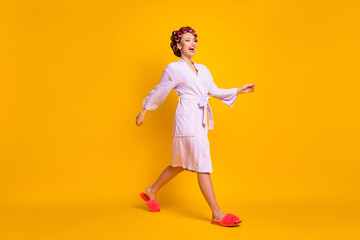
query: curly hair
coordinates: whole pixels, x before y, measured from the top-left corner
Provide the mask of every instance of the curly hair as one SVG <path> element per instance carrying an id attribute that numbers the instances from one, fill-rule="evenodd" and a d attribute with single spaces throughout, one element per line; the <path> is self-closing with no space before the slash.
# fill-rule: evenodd
<path id="1" fill-rule="evenodd" d="M 171 48 L 173 51 L 174 55 L 178 56 L 176 57 L 181 57 L 181 53 L 177 46 L 177 43 L 180 42 L 182 35 L 188 32 L 192 33 L 194 35 L 196 43 L 197 42 L 198 42 L 197 38 L 197 34 L 196 34 L 194 29 L 188 26 L 184 27 L 182 27 L 178 30 L 173 31 L 170 40 L 172 41 L 170 44 Z"/>

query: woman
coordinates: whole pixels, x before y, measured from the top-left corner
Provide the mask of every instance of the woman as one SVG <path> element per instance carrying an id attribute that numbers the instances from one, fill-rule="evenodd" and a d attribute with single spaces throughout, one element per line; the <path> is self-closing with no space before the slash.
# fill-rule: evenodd
<path id="1" fill-rule="evenodd" d="M 159 83 L 148 95 L 142 103 L 144 107 L 136 118 L 136 122 L 137 126 L 142 126 L 146 111 L 150 110 L 154 110 L 159 107 L 173 88 L 179 96 L 179 102 L 175 114 L 173 125 L 173 139 L 171 152 L 172 162 L 161 174 L 154 184 L 145 189 L 145 193 L 140 194 L 145 201 L 150 210 L 154 212 L 160 211 L 160 205 L 156 195 L 160 188 L 184 169 L 193 172 L 197 172 L 199 186 L 204 196 L 212 211 L 212 219 L 211 223 L 218 224 L 222 226 L 233 226 L 242 222 L 237 216 L 230 213 L 224 214 L 220 209 L 216 201 L 210 175 L 213 171 L 211 161 L 208 137 L 208 129 L 213 129 L 213 119 L 211 109 L 208 101 L 209 95 L 219 99 L 224 103 L 231 107 L 234 103 L 236 98 L 239 93 L 253 92 L 255 84 L 247 84 L 240 88 L 224 89 L 218 88 L 214 82 L 211 74 L 205 65 L 194 63 L 190 58 L 194 56 L 198 41 L 196 31 L 188 26 L 180 28 L 178 31 L 173 31 L 170 45 L 175 55 L 181 58 L 178 61 L 169 63 L 165 68 Z M 207 113 L 209 113 L 209 128 L 207 125 Z"/>

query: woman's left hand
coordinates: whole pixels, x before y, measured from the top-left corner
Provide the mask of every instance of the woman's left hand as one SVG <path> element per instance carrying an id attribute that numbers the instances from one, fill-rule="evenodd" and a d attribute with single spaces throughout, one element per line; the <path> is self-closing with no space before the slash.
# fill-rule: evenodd
<path id="1" fill-rule="evenodd" d="M 246 84 L 240 88 L 238 88 L 237 93 L 237 94 L 242 93 L 254 92 L 255 84 L 253 83 L 249 83 L 251 84 Z"/>

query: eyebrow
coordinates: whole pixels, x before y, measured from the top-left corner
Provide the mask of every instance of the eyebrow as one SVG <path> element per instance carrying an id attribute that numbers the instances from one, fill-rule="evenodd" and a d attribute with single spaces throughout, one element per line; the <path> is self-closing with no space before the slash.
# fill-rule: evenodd
<path id="1" fill-rule="evenodd" d="M 185 39 L 190 39 L 188 38 L 192 39 L 190 37 L 186 37 Z"/>

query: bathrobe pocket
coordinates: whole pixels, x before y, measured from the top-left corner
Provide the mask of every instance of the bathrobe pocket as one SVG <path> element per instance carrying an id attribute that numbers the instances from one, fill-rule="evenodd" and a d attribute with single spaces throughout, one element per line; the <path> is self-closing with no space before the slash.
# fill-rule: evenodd
<path id="1" fill-rule="evenodd" d="M 176 112 L 175 115 L 175 123 L 174 121 L 175 127 L 175 136 L 180 137 L 191 137 L 195 136 L 195 117 L 194 112 L 186 111 L 184 112 Z"/>

